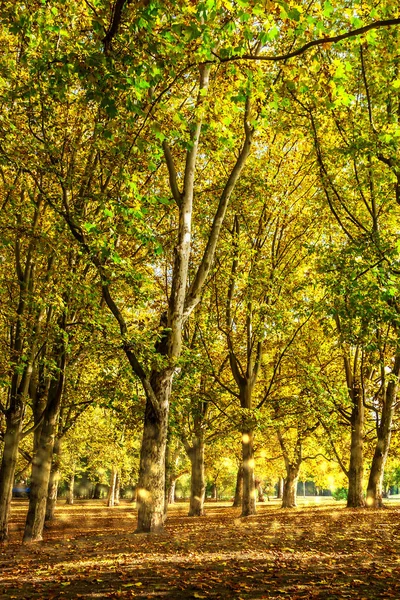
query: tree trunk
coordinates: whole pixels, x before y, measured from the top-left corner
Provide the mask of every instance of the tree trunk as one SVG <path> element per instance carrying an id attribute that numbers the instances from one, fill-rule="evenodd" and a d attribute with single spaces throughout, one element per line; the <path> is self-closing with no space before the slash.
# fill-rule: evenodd
<path id="1" fill-rule="evenodd" d="M 120 501 L 120 477 L 118 473 L 117 474 L 116 483 L 115 488 L 114 499 L 114 503 L 117 507 L 119 505 Z"/>
<path id="2" fill-rule="evenodd" d="M 235 493 L 233 504 L 232 506 L 235 507 L 240 507 L 242 503 L 243 487 L 243 468 L 242 464 L 241 464 L 238 469 L 236 482 Z"/>
<path id="3" fill-rule="evenodd" d="M 190 503 L 188 516 L 200 516 L 204 515 L 205 484 L 204 469 L 204 444 L 203 437 L 200 433 L 199 437 L 193 437 L 192 447 L 188 448 L 188 453 L 191 463 L 191 480 Z"/>
<path id="4" fill-rule="evenodd" d="M 98 481 L 95 485 L 93 494 L 93 498 L 96 499 L 100 499 L 101 497 L 101 485 Z"/>
<path id="5" fill-rule="evenodd" d="M 284 484 L 284 478 L 282 477 L 280 477 L 278 481 L 277 493 L 277 497 L 278 499 L 282 499 L 283 498 Z"/>
<path id="6" fill-rule="evenodd" d="M 70 477 L 68 493 L 67 495 L 66 504 L 71 505 L 75 504 L 74 503 L 74 489 L 75 473 L 72 473 Z"/>
<path id="7" fill-rule="evenodd" d="M 140 456 L 140 463 L 137 495 L 138 513 L 138 521 L 137 532 L 154 532 L 161 531 L 164 525 L 165 481 L 165 457 L 168 427 L 169 402 L 172 382 L 172 371 L 153 374 L 151 384 L 158 401 L 160 410 L 157 414 L 151 402 L 147 397 L 142 442 Z"/>
<path id="8" fill-rule="evenodd" d="M 48 391 L 47 405 L 37 444 L 36 452 L 33 458 L 32 467 L 28 514 L 27 513 L 23 542 L 34 542 L 43 540 L 43 530 L 45 521 L 50 475 L 57 424 L 60 410 L 64 384 L 64 378 L 66 361 L 64 341 L 62 336 L 56 344 L 59 371 L 56 378 L 51 381 Z"/>
<path id="9" fill-rule="evenodd" d="M 380 423 L 377 429 L 377 439 L 368 482 L 367 491 L 366 506 L 374 508 L 380 508 L 384 505 L 382 499 L 383 495 L 382 491 L 384 471 L 390 445 L 392 424 L 395 404 L 397 399 L 398 385 L 397 379 L 400 371 L 400 357 L 396 356 L 395 363 L 391 375 L 396 378 L 389 381 L 386 392 L 384 396 Z"/>
<path id="10" fill-rule="evenodd" d="M 23 412 L 23 407 L 19 405 L 19 410 L 13 412 L 9 411 L 6 415 L 6 431 L 4 437 L 4 444 L 3 453 L 0 470 L 0 542 L 6 541 L 8 536 L 8 525 L 12 495 L 12 491 L 17 460 L 19 444 L 21 436 Z"/>
<path id="11" fill-rule="evenodd" d="M 168 500 L 168 504 L 174 504 L 175 502 L 175 495 L 176 483 L 177 479 L 174 479 L 171 483 L 169 487 Z"/>
<path id="12" fill-rule="evenodd" d="M 283 494 L 282 501 L 282 508 L 293 508 L 297 506 L 296 500 L 297 490 L 297 484 L 299 469 L 296 465 L 287 465 L 287 476 L 284 482 Z"/>
<path id="13" fill-rule="evenodd" d="M 60 477 L 60 469 L 61 447 L 61 439 L 57 436 L 56 438 L 53 451 L 53 456 L 50 474 L 47 498 L 45 522 L 49 522 L 54 520 L 58 493 L 58 488 Z"/>
<path id="14" fill-rule="evenodd" d="M 347 507 L 351 508 L 364 507 L 365 503 L 363 491 L 364 457 L 363 459 L 364 429 L 364 408 L 361 394 L 358 393 L 353 405 L 351 419 L 351 440 L 350 461 L 348 475 L 349 486 L 348 491 Z"/>
<path id="15" fill-rule="evenodd" d="M 112 508 L 115 504 L 115 497 L 117 481 L 117 476 L 118 476 L 116 468 L 113 465 L 110 478 L 110 485 L 107 502 L 107 506 Z"/>
<path id="16" fill-rule="evenodd" d="M 254 476 L 254 461 L 253 438 L 253 432 L 251 428 L 247 428 L 242 431 L 242 444 L 243 478 L 242 515 L 243 517 L 252 515 L 256 513 L 256 494 Z"/>
<path id="17" fill-rule="evenodd" d="M 255 487 L 257 498 L 257 502 L 264 502 L 264 494 L 263 489 L 261 484 L 261 480 L 257 479 L 255 479 Z"/>
<path id="18" fill-rule="evenodd" d="M 215 501 L 219 500 L 218 499 L 218 491 L 216 482 L 215 481 L 212 485 L 211 494 L 212 499 Z"/>

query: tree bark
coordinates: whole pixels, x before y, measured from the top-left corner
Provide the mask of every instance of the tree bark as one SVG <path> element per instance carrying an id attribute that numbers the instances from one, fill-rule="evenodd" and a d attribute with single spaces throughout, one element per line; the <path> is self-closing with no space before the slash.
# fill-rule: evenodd
<path id="1" fill-rule="evenodd" d="M 361 395 L 360 393 L 355 392 L 351 417 L 351 439 L 350 460 L 348 474 L 348 479 L 349 483 L 348 492 L 347 507 L 351 508 L 364 507 L 365 503 L 363 489 L 364 461 L 363 453 L 364 437 L 364 417 L 365 411 Z"/>
<path id="2" fill-rule="evenodd" d="M 278 499 L 282 499 L 283 498 L 284 482 L 284 478 L 282 477 L 280 477 L 278 481 L 277 493 L 277 497 Z"/>
<path id="3" fill-rule="evenodd" d="M 118 506 L 120 502 L 120 477 L 118 473 L 117 474 L 116 483 L 115 485 L 114 502 L 115 505 Z"/>
<path id="4" fill-rule="evenodd" d="M 157 532 L 163 529 L 165 516 L 164 512 L 165 494 L 165 457 L 168 428 L 169 403 L 172 381 L 172 372 L 170 371 L 153 374 L 151 384 L 158 400 L 159 412 L 156 412 L 151 401 L 147 399 L 146 404 L 143 433 L 140 456 L 140 463 L 137 496 L 138 512 L 138 521 L 137 532 Z"/>
<path id="5" fill-rule="evenodd" d="M 45 522 L 50 522 L 54 520 L 55 516 L 55 510 L 57 501 L 60 476 L 61 443 L 61 438 L 56 437 L 53 450 L 53 454 L 48 489 L 46 509 Z"/>
<path id="6" fill-rule="evenodd" d="M 241 506 L 242 502 L 243 488 L 243 465 L 241 464 L 238 469 L 237 474 L 236 482 L 235 493 L 233 504 L 232 506 L 237 508 Z"/>
<path id="7" fill-rule="evenodd" d="M 107 502 L 107 506 L 112 508 L 115 504 L 116 489 L 118 473 L 117 474 L 117 470 L 113 465 L 111 472 L 110 481 L 110 485 Z"/>
<path id="8" fill-rule="evenodd" d="M 70 477 L 68 493 L 67 495 L 66 504 L 71 505 L 75 504 L 74 503 L 74 489 L 75 473 L 72 473 Z"/>
<path id="9" fill-rule="evenodd" d="M 256 496 L 254 472 L 254 457 L 253 442 L 254 438 L 252 429 L 247 427 L 242 430 L 242 445 L 243 485 L 242 508 L 241 516 L 249 516 L 256 513 Z"/>
<path id="10" fill-rule="evenodd" d="M 398 378 L 400 371 L 400 357 L 396 356 L 395 362 L 391 376 L 395 378 L 390 380 L 384 395 L 380 422 L 377 428 L 377 439 L 371 466 L 367 488 L 366 506 L 373 508 L 379 508 L 383 507 L 383 503 L 382 499 L 383 495 L 382 491 L 384 471 L 390 445 L 392 424 L 394 412 L 394 408 L 397 400 L 398 386 Z"/>
<path id="11" fill-rule="evenodd" d="M 174 504 L 175 502 L 175 495 L 176 483 L 177 479 L 174 479 L 171 483 L 170 487 L 169 488 L 168 500 L 168 504 Z"/>
<path id="12" fill-rule="evenodd" d="M 64 338 L 62 334 L 55 344 L 58 370 L 57 376 L 50 382 L 46 409 L 37 444 L 36 452 L 33 458 L 32 466 L 29 505 L 23 538 L 23 542 L 35 542 L 43 540 L 43 530 L 45 521 L 48 492 L 54 445 L 57 426 L 64 386 L 66 358 Z M 65 314 L 59 326 L 65 325 Z"/>
<path id="13" fill-rule="evenodd" d="M 203 437 L 201 434 L 193 438 L 191 447 L 187 449 L 188 454 L 191 464 L 191 474 L 190 503 L 188 516 L 204 516 L 204 510 L 205 488 L 204 463 L 204 442 Z"/>
<path id="14" fill-rule="evenodd" d="M 255 481 L 255 487 L 257 498 L 257 502 L 264 502 L 264 494 L 261 482 L 262 481 L 256 478 Z"/>
<path id="15" fill-rule="evenodd" d="M 10 410 L 6 415 L 6 431 L 4 437 L 4 447 L 0 470 L 0 542 L 6 541 L 8 536 L 8 525 L 12 495 L 12 491 L 17 460 L 19 444 L 21 436 L 23 413 L 23 406 L 18 405 L 18 410 L 11 412 Z"/>
<path id="16" fill-rule="evenodd" d="M 299 466 L 291 464 L 287 466 L 287 476 L 284 482 L 283 494 L 282 501 L 282 508 L 295 508 L 297 505 L 296 499 L 297 497 L 297 485 L 299 470 Z"/>

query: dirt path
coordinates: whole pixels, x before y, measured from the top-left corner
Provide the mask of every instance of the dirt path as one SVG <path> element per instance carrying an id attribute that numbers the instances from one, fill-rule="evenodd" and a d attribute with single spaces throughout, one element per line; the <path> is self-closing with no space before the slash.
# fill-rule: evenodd
<path id="1" fill-rule="evenodd" d="M 136 522 L 132 505 L 126 504 L 108 510 L 101 502 L 79 502 L 73 507 L 59 506 L 57 520 L 46 533 L 45 542 L 31 546 L 21 545 L 23 521 L 27 503 L 19 502 L 14 505 L 10 544 L 0 549 L 0 599 L 110 598 L 189 599 L 195 598 L 234 599 L 288 598 L 362 599 L 400 598 L 400 508 L 391 507 L 380 511 L 361 510 L 351 511 L 334 505 L 285 511 L 269 505 L 259 507 L 257 516 L 241 519 L 238 510 L 219 505 L 208 505 L 207 515 L 199 519 L 187 518 L 187 505 L 178 505 L 171 510 L 165 534 L 159 535 L 134 534 Z"/>

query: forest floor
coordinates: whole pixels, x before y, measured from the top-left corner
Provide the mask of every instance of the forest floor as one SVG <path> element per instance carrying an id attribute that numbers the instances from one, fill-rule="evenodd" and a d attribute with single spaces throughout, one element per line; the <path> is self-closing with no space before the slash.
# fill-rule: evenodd
<path id="1" fill-rule="evenodd" d="M 74 506 L 58 505 L 57 519 L 45 533 L 45 540 L 39 544 L 21 545 L 23 523 L 27 508 L 27 501 L 14 501 L 9 543 L 0 548 L 0 599 L 38 599 L 42 600 L 75 598 L 168 599 L 267 599 L 271 598 L 300 599 L 367 599 L 400 598 L 400 503 L 391 503 L 383 510 L 349 510 L 341 503 L 323 503 L 319 506 L 303 506 L 291 511 L 279 509 L 276 501 L 259 505 L 255 517 L 239 518 L 240 511 L 225 504 L 206 504 L 207 515 L 200 518 L 186 517 L 188 505 L 184 503 L 175 504 L 170 510 L 165 534 L 135 534 L 136 516 L 132 503 L 123 502 L 119 507 L 107 508 L 102 501 L 79 501 Z"/>

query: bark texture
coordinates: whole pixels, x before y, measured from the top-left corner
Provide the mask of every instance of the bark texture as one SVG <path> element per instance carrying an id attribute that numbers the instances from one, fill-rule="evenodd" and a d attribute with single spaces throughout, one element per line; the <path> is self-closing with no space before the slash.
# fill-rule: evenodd
<path id="1" fill-rule="evenodd" d="M 9 411 L 6 415 L 6 430 L 4 438 L 4 447 L 0 470 L 0 542 L 6 541 L 8 536 L 8 523 L 9 519 L 15 471 L 17 461 L 19 444 L 21 436 L 22 422 L 23 406 L 19 405 L 19 410 Z"/>
<path id="2" fill-rule="evenodd" d="M 237 476 L 236 480 L 235 493 L 233 504 L 233 507 L 237 507 L 241 506 L 242 502 L 243 488 L 243 465 L 241 464 L 238 469 Z"/>
<path id="3" fill-rule="evenodd" d="M 138 513 L 138 523 L 137 532 L 160 532 L 163 528 L 165 516 L 164 512 L 165 492 L 165 456 L 168 428 L 169 401 L 172 382 L 172 373 L 156 374 L 153 378 L 152 387 L 156 392 L 159 405 L 159 413 L 155 411 L 153 403 L 147 399 L 145 413 L 145 418 L 140 457 L 140 463 L 137 495 Z"/>
<path id="4" fill-rule="evenodd" d="M 74 503 L 74 491 L 75 475 L 73 472 L 70 477 L 69 483 L 68 494 L 67 492 L 66 504 L 71 505 L 75 504 Z"/>
<path id="5" fill-rule="evenodd" d="M 380 422 L 377 425 L 377 439 L 371 466 L 367 488 L 366 506 L 373 508 L 381 508 L 383 505 L 383 479 L 385 466 L 390 446 L 393 418 L 398 392 L 398 379 L 400 371 L 400 357 L 396 356 L 390 380 L 384 388 L 380 418 Z"/>
<path id="6" fill-rule="evenodd" d="M 205 484 L 204 465 L 204 443 L 202 435 L 193 438 L 191 447 L 187 449 L 191 464 L 191 476 L 190 499 L 190 503 L 188 516 L 200 516 L 204 515 Z"/>
<path id="7" fill-rule="evenodd" d="M 116 503 L 115 501 L 116 497 L 117 479 L 118 475 L 117 470 L 113 465 L 111 472 L 110 479 L 110 486 L 107 501 L 107 506 L 109 507 L 113 507 Z"/>
<path id="8" fill-rule="evenodd" d="M 37 442 L 37 446 L 32 465 L 29 505 L 23 538 L 23 542 L 36 542 L 42 540 L 45 519 L 51 468 L 57 426 L 63 393 L 66 362 L 65 341 L 62 333 L 55 344 L 55 352 L 58 370 L 57 375 L 51 380 L 48 390 L 47 404 L 45 409 L 44 416 Z M 60 326 L 65 326 L 65 317 L 63 317 Z"/>
<path id="9" fill-rule="evenodd" d="M 289 464 L 287 467 L 287 475 L 285 479 L 284 484 L 282 502 L 282 508 L 295 508 L 297 505 L 297 485 L 299 469 L 296 465 Z"/>
<path id="10" fill-rule="evenodd" d="M 355 389 L 351 418 L 351 437 L 350 460 L 348 472 L 348 479 L 349 485 L 348 490 L 347 507 L 352 508 L 364 507 L 365 503 L 363 486 L 364 466 L 364 457 L 363 453 L 364 441 L 364 431 L 365 411 L 361 394 Z"/>
<path id="11" fill-rule="evenodd" d="M 56 437 L 53 450 L 52 462 L 49 480 L 46 509 L 45 521 L 52 522 L 55 517 L 55 511 L 58 495 L 58 489 L 60 477 L 61 442 L 61 438 Z"/>

